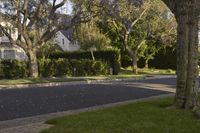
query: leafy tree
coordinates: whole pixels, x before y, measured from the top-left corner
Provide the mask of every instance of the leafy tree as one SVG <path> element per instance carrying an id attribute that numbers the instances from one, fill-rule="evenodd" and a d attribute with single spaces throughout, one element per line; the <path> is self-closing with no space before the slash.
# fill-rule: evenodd
<path id="1" fill-rule="evenodd" d="M 136 25 L 141 28 L 136 30 L 136 31 L 140 31 L 142 35 L 142 38 L 145 42 L 141 47 L 139 51 L 139 57 L 143 57 L 145 60 L 145 66 L 148 67 L 148 61 L 153 59 L 156 53 L 159 52 L 160 49 L 167 46 L 171 46 L 175 44 L 176 38 L 176 28 L 177 26 L 176 21 L 173 15 L 166 6 L 161 1 L 155 0 L 145 17 L 141 22 L 136 24 Z M 137 38 L 141 36 L 137 36 L 133 38 Z"/>
<path id="2" fill-rule="evenodd" d="M 175 107 L 179 108 L 190 109 L 196 109 L 198 106 L 198 88 L 199 84 L 198 79 L 199 75 L 198 70 L 198 27 L 200 12 L 200 1 L 198 0 L 163 0 L 163 1 L 169 8 L 173 13 L 176 19 L 177 23 L 177 42 L 176 46 L 177 56 L 177 83 L 175 101 Z"/>
<path id="3" fill-rule="evenodd" d="M 132 13 L 132 9 L 124 7 L 126 6 L 130 6 L 129 1 L 123 0 L 119 5 L 119 1 L 115 1 L 117 6 L 112 7 L 115 9 L 109 8 L 107 11 L 106 15 L 111 12 L 116 12 L 120 6 L 120 13 L 117 15 L 110 15 L 110 17 L 105 17 L 106 22 L 101 22 L 99 26 L 103 30 L 106 35 L 107 33 L 112 41 L 112 44 L 123 50 L 127 51 L 130 58 L 131 56 L 133 67 L 133 71 L 136 73 L 138 56 L 146 57 L 147 60 L 152 59 L 156 52 L 158 52 L 158 46 L 162 44 L 174 42 L 176 27 L 176 23 L 174 17 L 170 16 L 170 12 L 164 4 L 157 0 L 151 1 L 152 2 L 144 1 L 148 4 L 144 5 L 143 4 L 144 8 L 140 7 L 130 7 L 139 10 L 143 10 L 140 12 L 137 11 Z M 155 46 L 151 44 L 156 44 Z M 147 45 L 152 45 L 150 46 Z M 146 54 L 144 55 L 141 54 Z"/>
<path id="4" fill-rule="evenodd" d="M 125 49 L 132 60 L 133 72 L 136 73 L 137 73 L 137 56 L 138 50 L 140 47 L 144 42 L 143 39 L 141 42 L 134 43 L 134 41 L 137 41 L 130 38 L 130 37 L 133 32 L 135 24 L 143 18 L 148 10 L 150 6 L 150 2 L 146 1 L 145 2 L 143 5 L 144 6 L 138 6 L 134 4 L 136 3 L 131 3 L 130 1 L 124 0 L 113 0 L 115 1 L 110 1 L 104 2 L 104 9 L 103 7 L 104 14 L 105 12 L 103 20 L 105 20 L 104 24 L 110 25 L 108 26 L 113 28 L 111 28 L 112 32 L 113 30 L 116 37 L 117 35 L 118 40 L 121 42 L 121 46 Z M 133 44 L 135 45 L 130 45 Z"/>
<path id="5" fill-rule="evenodd" d="M 198 106 L 198 85 L 199 87 L 198 78 L 198 44 L 198 25 L 200 17 L 200 1 L 198 0 L 162 0 L 169 8 L 173 13 L 176 19 L 177 23 L 177 42 L 176 46 L 177 56 L 177 83 L 175 101 L 175 107 L 179 108 L 190 109 L 196 109 Z M 130 6 L 133 5 L 133 7 L 141 7 L 143 4 L 143 0 L 128 0 Z M 107 1 L 108 4 L 113 3 L 111 8 L 109 9 L 112 9 L 118 1 L 117 0 L 113 0 L 111 1 Z M 123 11 L 122 11 L 118 9 L 115 13 L 118 12 L 123 14 Z M 112 11 L 108 12 L 112 17 L 113 13 Z M 106 3 L 105 0 L 103 0 L 103 3 Z M 125 8 L 121 8 L 119 9 L 123 9 Z M 130 8 L 126 8 L 124 9 L 128 9 Z M 167 40 L 169 39 L 164 39 Z"/>
<path id="6" fill-rule="evenodd" d="M 92 21 L 85 23 L 83 23 L 77 26 L 76 27 L 75 37 L 76 39 L 80 44 L 82 50 L 86 50 L 86 51 L 91 49 L 102 50 L 107 49 L 107 48 L 110 44 L 110 40 L 107 36 L 103 34 L 97 26 L 96 24 L 96 20 L 91 19 L 93 20 Z"/>
<path id="7" fill-rule="evenodd" d="M 68 0 L 51 0 L 53 1 L 45 0 L 7 0 L 1 1 L 2 7 L 1 5 L 1 10 L 0 17 L 5 21 L 7 25 L 0 24 L 0 28 L 9 39 L 12 45 L 17 45 L 24 49 L 24 50 L 28 56 L 29 60 L 29 65 L 30 77 L 38 77 L 37 51 L 48 41 L 60 30 L 66 30 L 82 22 L 88 21 L 93 13 L 90 8 L 94 2 L 90 2 L 90 3 L 86 0 L 79 1 L 73 4 L 73 14 L 70 16 L 64 14 L 60 14 L 57 10 L 65 5 Z M 13 37 L 9 29 L 14 28 L 19 32 L 17 38 Z"/>

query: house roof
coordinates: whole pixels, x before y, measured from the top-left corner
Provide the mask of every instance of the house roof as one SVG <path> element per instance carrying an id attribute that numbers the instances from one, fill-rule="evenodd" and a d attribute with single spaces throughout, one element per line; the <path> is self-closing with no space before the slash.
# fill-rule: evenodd
<path id="1" fill-rule="evenodd" d="M 71 28 L 67 30 L 62 30 L 60 31 L 69 41 L 73 41 L 73 29 Z"/>

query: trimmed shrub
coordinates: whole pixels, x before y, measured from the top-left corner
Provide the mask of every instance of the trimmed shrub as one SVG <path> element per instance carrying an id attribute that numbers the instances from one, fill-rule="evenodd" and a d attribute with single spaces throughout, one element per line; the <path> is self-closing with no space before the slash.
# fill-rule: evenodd
<path id="1" fill-rule="evenodd" d="M 105 62 L 111 67 L 113 71 L 112 73 L 115 75 L 117 75 L 119 73 L 120 69 L 120 56 L 119 51 L 114 50 L 111 50 L 107 51 L 94 51 L 94 56 L 96 60 L 99 60 Z M 57 52 L 50 55 L 51 60 L 52 59 L 56 59 L 63 58 L 71 60 L 72 59 L 79 59 L 77 60 L 83 59 L 87 59 L 92 60 L 92 57 L 91 52 L 77 51 L 75 52 Z"/>
<path id="2" fill-rule="evenodd" d="M 121 66 L 124 68 L 126 68 L 132 65 L 132 63 L 131 59 L 126 53 L 122 53 L 121 56 Z"/>
<path id="3" fill-rule="evenodd" d="M 1 66 L 1 71 L 3 72 L 0 72 L 1 78 L 11 79 L 14 78 L 24 78 L 28 77 L 28 73 L 29 74 L 27 62 L 23 61 L 13 60 L 3 60 L 0 62 Z"/>
<path id="4" fill-rule="evenodd" d="M 149 65 L 149 68 L 166 69 L 171 69 L 175 70 L 176 68 L 176 50 L 174 50 L 174 47 L 167 47 L 162 49 L 155 55 L 153 60 L 149 60 L 148 67 Z M 121 63 L 122 67 L 126 68 L 127 67 L 131 66 L 132 64 L 131 59 L 126 53 L 121 55 Z M 145 60 L 144 58 L 140 58 L 137 62 L 138 63 L 138 67 L 140 68 L 144 68 L 145 66 Z M 199 56 L 199 60 L 200 62 L 200 58 Z"/>
<path id="5" fill-rule="evenodd" d="M 71 75 L 71 70 L 70 66 L 71 68 L 69 61 L 65 59 L 47 59 L 43 58 L 38 61 L 39 71 L 40 77 L 53 77 L 51 76 L 59 77 L 69 75 Z"/>
<path id="6" fill-rule="evenodd" d="M 53 61 L 50 59 L 48 59 L 42 58 L 38 60 L 38 68 L 40 77 L 52 77 L 54 74 L 54 70 L 55 70 Z"/>
<path id="7" fill-rule="evenodd" d="M 54 74 L 55 77 L 61 76 L 72 75 L 71 66 L 70 62 L 68 61 L 70 60 L 64 59 L 59 59 L 57 60 L 53 60 L 54 66 L 54 71 L 55 69 Z"/>
<path id="8" fill-rule="evenodd" d="M 0 79 L 4 78 L 4 75 L 3 66 L 0 62 Z"/>
<path id="9" fill-rule="evenodd" d="M 104 75 L 108 73 L 108 65 L 100 61 L 86 60 L 87 59 L 82 60 L 78 60 L 72 59 L 74 60 L 62 59 L 41 59 L 38 61 L 39 67 L 39 72 L 41 77 L 49 77 L 56 76 L 54 77 L 69 76 L 91 76 L 100 75 Z"/>
<path id="10" fill-rule="evenodd" d="M 124 68 L 130 67 L 131 66 L 132 68 L 132 61 L 130 57 L 129 57 L 127 53 L 122 53 L 121 56 L 121 66 Z M 137 62 L 138 68 L 144 68 L 145 66 L 145 62 L 144 58 L 140 58 Z"/>
<path id="11" fill-rule="evenodd" d="M 38 64 L 40 77 L 51 77 L 56 76 L 54 77 L 69 76 L 87 76 L 104 75 L 108 73 L 109 68 L 107 64 L 101 61 L 96 61 L 84 59 L 85 60 L 78 60 L 72 59 L 74 60 L 62 59 L 47 59 L 43 58 L 39 60 L 38 59 Z M 7 79 L 20 78 L 24 78 L 28 77 L 29 73 L 28 68 L 28 63 L 24 61 L 10 60 L 4 60 L 0 61 L 0 77 L 1 79 L 5 78 Z"/>
<path id="12" fill-rule="evenodd" d="M 75 76 L 91 76 L 100 75 L 104 75 L 108 73 L 108 68 L 107 64 L 104 63 L 100 61 L 86 60 L 72 60 L 70 61 L 72 68 L 71 66 L 72 70 L 72 75 Z"/>
<path id="13" fill-rule="evenodd" d="M 176 70 L 176 49 L 175 51 L 173 47 L 167 47 L 164 49 L 160 50 L 160 53 L 159 51 L 157 55 L 156 53 L 154 60 L 150 60 L 149 63 L 149 67 L 151 68 L 166 69 L 171 69 Z"/>

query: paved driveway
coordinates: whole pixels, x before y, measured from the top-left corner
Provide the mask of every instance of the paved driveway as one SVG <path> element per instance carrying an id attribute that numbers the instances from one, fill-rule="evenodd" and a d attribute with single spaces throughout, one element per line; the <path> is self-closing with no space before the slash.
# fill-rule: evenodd
<path id="1" fill-rule="evenodd" d="M 77 109 L 99 105 L 120 102 L 130 100 L 144 98 L 164 94 L 170 93 L 164 89 L 160 90 L 158 88 L 164 88 L 160 85 L 157 89 L 154 89 L 156 84 L 162 85 L 170 87 L 174 87 L 175 83 L 175 78 L 163 78 L 161 79 L 155 79 L 127 81 L 93 84 L 84 84 L 68 85 L 57 87 L 50 87 L 30 88 L 18 89 L 4 90 L 0 90 L 0 121 L 9 120 L 17 118 L 32 116 L 43 114 L 52 113 L 70 110 Z"/>

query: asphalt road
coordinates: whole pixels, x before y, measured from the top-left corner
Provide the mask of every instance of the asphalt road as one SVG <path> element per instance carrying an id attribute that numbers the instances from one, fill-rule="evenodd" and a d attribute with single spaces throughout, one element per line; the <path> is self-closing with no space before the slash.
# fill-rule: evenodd
<path id="1" fill-rule="evenodd" d="M 175 78 L 165 78 L 163 79 L 156 79 L 138 80 L 118 82 L 114 82 L 109 84 L 86 84 L 68 85 L 57 87 L 48 87 L 32 88 L 16 89 L 4 90 L 0 90 L 0 121 L 8 120 L 25 117 L 51 113 L 70 110 L 77 109 L 94 106 L 131 100 L 153 96 L 170 93 L 168 92 L 148 89 L 131 86 L 127 86 L 127 84 L 136 83 L 146 83 L 163 84 L 168 85 L 175 86 Z"/>

